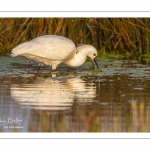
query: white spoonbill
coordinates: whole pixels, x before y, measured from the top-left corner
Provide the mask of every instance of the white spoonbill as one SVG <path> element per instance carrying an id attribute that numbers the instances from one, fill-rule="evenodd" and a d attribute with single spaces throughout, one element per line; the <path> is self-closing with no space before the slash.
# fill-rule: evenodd
<path id="1" fill-rule="evenodd" d="M 89 45 L 81 45 L 76 48 L 74 42 L 67 38 L 61 36 L 53 35 L 45 35 L 36 38 L 30 41 L 20 44 L 13 49 L 12 50 L 12 54 L 10 54 L 14 57 L 15 56 L 21 55 L 19 56 L 24 56 L 33 60 L 39 63 L 38 71 L 44 64 L 49 65 L 52 67 L 52 70 L 56 69 L 59 64 L 62 63 L 66 64 L 69 66 L 73 67 L 77 67 L 81 65 L 86 61 L 88 57 L 95 63 L 98 69 L 100 69 L 99 68 L 96 57 L 97 55 L 97 51 L 93 46 Z"/>

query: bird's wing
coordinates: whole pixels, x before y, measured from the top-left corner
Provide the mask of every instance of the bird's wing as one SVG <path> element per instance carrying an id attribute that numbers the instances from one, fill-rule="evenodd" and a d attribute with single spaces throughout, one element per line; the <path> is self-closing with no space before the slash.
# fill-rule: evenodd
<path id="1" fill-rule="evenodd" d="M 37 38 L 36 38 L 28 42 L 23 43 L 19 45 L 12 50 L 12 56 L 22 55 L 26 53 L 26 54 L 31 55 L 37 56 L 45 58 L 52 60 L 56 60 L 62 61 L 67 59 L 73 56 L 76 50 L 75 44 L 70 40 L 66 38 L 59 36 L 42 36 Z"/>

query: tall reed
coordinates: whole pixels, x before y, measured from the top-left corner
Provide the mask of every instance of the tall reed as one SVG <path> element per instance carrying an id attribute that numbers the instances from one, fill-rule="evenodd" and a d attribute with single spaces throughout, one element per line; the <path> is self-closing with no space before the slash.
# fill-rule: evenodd
<path id="1" fill-rule="evenodd" d="M 132 53 L 138 54 L 140 53 L 145 54 L 149 54 L 150 50 L 150 41 L 149 43 L 150 35 L 150 18 L 0 18 L 0 55 L 10 53 L 11 49 L 20 43 L 30 40 L 38 36 L 49 34 L 54 34 L 64 36 L 69 38 L 75 42 L 75 44 L 91 44 L 99 50 L 103 48 L 108 52 L 127 53 L 127 52 Z"/>

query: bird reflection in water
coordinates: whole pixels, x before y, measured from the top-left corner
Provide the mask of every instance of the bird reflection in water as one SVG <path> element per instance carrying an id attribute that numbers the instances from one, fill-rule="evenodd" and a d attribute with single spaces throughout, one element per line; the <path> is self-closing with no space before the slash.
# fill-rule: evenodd
<path id="1" fill-rule="evenodd" d="M 88 84 L 80 78 L 70 78 L 63 80 L 57 80 L 53 80 L 50 78 L 45 79 L 39 78 L 36 80 L 34 84 L 23 84 L 17 85 L 15 84 L 11 86 L 11 95 L 12 99 L 20 104 L 24 107 L 27 107 L 32 109 L 53 110 L 63 110 L 68 109 L 72 107 L 75 101 L 81 104 L 86 103 L 92 102 L 95 97 L 96 93 L 96 89 L 92 82 Z"/>

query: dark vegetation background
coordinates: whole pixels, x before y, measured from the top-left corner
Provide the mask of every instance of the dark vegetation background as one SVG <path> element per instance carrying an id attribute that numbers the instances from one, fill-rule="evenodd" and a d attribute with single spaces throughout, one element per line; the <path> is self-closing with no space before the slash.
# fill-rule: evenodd
<path id="1" fill-rule="evenodd" d="M 72 40 L 77 44 L 90 44 L 96 47 L 99 52 L 102 51 L 107 53 L 124 54 L 149 54 L 150 50 L 150 18 L 0 18 L 0 56 L 5 54 L 10 53 L 11 49 L 17 45 L 21 43 L 32 39 L 38 36 L 48 34 L 52 34 L 64 36 Z"/>

